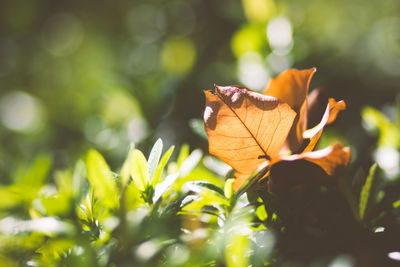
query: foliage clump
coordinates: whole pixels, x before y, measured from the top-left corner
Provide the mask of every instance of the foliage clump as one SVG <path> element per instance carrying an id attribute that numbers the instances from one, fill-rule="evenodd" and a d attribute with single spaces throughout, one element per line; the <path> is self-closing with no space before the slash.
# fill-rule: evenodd
<path id="1" fill-rule="evenodd" d="M 342 103 L 330 99 L 323 120 L 313 129 L 302 131 L 305 143 L 298 143 L 301 151 L 288 156 L 279 154 L 285 144 L 292 147 L 286 138 L 294 128 L 294 141 L 303 115 L 300 109 L 296 112 L 278 98 L 259 96 L 245 88 L 216 88 L 216 95 L 207 94 L 207 106 L 213 109 L 205 112 L 206 129 L 210 139 L 210 147 L 215 146 L 212 135 L 217 127 L 224 127 L 216 113 L 225 110 L 215 108 L 228 94 L 234 107 L 235 93 L 238 103 L 243 95 L 251 100 L 266 101 L 270 111 L 280 107 L 290 114 L 291 124 L 280 126 L 278 121 L 276 127 L 282 127 L 277 147 L 273 135 L 265 139 L 278 153 L 270 153 L 268 143 L 264 155 L 250 154 L 259 164 L 265 162 L 262 169 L 250 169 L 244 181 L 234 178 L 244 165 L 232 165 L 234 172 L 230 171 L 227 165 L 215 158 L 205 155 L 198 148 L 192 151 L 184 144 L 174 156 L 174 146 L 164 149 L 162 139 L 156 141 L 148 157 L 131 144 L 125 160 L 118 170 L 113 171 L 98 150 L 89 150 L 85 159 L 78 161 L 73 169 L 51 171 L 52 159 L 47 155 L 40 155 L 29 165 L 17 170 L 12 184 L 0 186 L 2 198 L 0 202 L 0 266 L 242 266 L 327 265 L 339 262 L 352 266 L 370 266 L 385 265 L 395 262 L 398 248 L 395 237 L 400 235 L 400 219 L 399 178 L 392 178 L 375 163 L 367 176 L 361 169 L 353 172 L 354 166 L 345 171 L 343 167 L 348 165 L 350 154 L 342 145 L 333 145 L 328 152 L 312 151 L 325 126 L 336 117 L 338 111 L 344 108 Z M 364 117 L 372 132 L 383 131 L 398 131 L 392 122 L 377 110 L 365 109 Z M 232 136 L 240 134 L 240 130 L 231 132 Z M 281 183 L 285 184 L 277 190 L 276 183 Z M 328 177 L 336 182 L 325 183 Z M 228 163 L 233 159 L 221 157 Z M 304 98 L 307 99 L 308 83 Z M 210 128 L 214 118 L 214 130 Z"/>

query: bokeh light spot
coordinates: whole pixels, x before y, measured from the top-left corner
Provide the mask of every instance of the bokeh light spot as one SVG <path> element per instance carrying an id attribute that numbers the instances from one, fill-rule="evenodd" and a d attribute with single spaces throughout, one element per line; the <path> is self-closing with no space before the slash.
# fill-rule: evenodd
<path id="1" fill-rule="evenodd" d="M 385 172 L 388 178 L 391 179 L 395 178 L 399 172 L 399 167 L 400 157 L 399 153 L 395 148 L 391 147 L 380 147 L 374 152 L 374 157 L 376 161 L 379 165 Z"/>
<path id="2" fill-rule="evenodd" d="M 354 259 L 348 255 L 341 255 L 337 257 L 329 264 L 329 267 L 353 267 L 354 265 Z"/>
<path id="3" fill-rule="evenodd" d="M 272 71 L 278 74 L 286 70 L 291 67 L 292 63 L 292 62 L 291 58 L 287 55 L 279 55 L 275 53 L 271 53 L 268 57 L 267 60 L 268 64 Z"/>
<path id="4" fill-rule="evenodd" d="M 287 18 L 283 17 L 279 17 L 271 20 L 267 27 L 267 36 L 270 44 L 276 53 L 281 54 L 287 54 L 292 47 L 292 27 L 290 22 Z"/>
<path id="5" fill-rule="evenodd" d="M 391 259 L 398 261 L 400 261 L 400 251 L 396 251 L 388 253 L 388 257 Z"/>
<path id="6" fill-rule="evenodd" d="M 171 38 L 166 41 L 163 46 L 162 51 L 162 65 L 166 71 L 172 74 L 180 75 L 190 71 L 194 64 L 196 59 L 196 51 L 195 46 L 192 40 L 188 38 L 181 37 L 179 38 Z"/>
<path id="7" fill-rule="evenodd" d="M 1 113 L 0 116 L 2 124 L 6 127 L 10 129 L 15 131 L 28 133 L 32 132 L 36 132 L 40 130 L 43 126 L 44 115 L 43 108 L 40 102 L 34 97 L 27 94 L 23 92 L 13 92 L 3 96 L 0 101 L 0 109 Z"/>
<path id="8" fill-rule="evenodd" d="M 127 21 L 129 29 L 134 40 L 143 43 L 151 43 L 159 39 L 163 33 L 165 26 L 165 17 L 162 11 L 154 6 L 153 5 L 143 4 L 134 7 L 129 13 L 127 17 Z"/>
<path id="9" fill-rule="evenodd" d="M 249 21 L 257 23 L 266 23 L 271 16 L 276 13 L 276 6 L 274 0 L 242 0 L 243 6 L 245 13 L 246 16 Z"/>
<path id="10" fill-rule="evenodd" d="M 239 62 L 238 73 L 240 81 L 246 86 L 254 90 L 262 90 L 267 84 L 269 80 L 270 75 L 266 68 L 265 68 L 261 58 L 258 54 L 254 53 L 246 53 L 240 58 Z"/>
<path id="11" fill-rule="evenodd" d="M 255 26 L 250 25 L 245 27 L 244 27 L 235 33 L 231 42 L 232 50 L 236 57 L 240 57 L 242 55 L 247 52 L 258 52 L 261 50 L 263 43 L 266 43 L 266 40 L 262 38 L 262 32 L 260 32 L 259 28 Z"/>

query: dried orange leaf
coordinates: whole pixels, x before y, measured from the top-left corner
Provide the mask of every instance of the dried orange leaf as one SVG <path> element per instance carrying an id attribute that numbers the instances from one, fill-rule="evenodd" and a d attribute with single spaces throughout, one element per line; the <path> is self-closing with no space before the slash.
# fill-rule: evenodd
<path id="1" fill-rule="evenodd" d="M 217 86 L 215 94 L 209 91 L 205 91 L 206 99 L 206 106 L 204 114 L 205 127 L 209 140 L 209 149 L 210 153 L 216 156 L 232 167 L 235 171 L 237 178 L 234 187 L 236 189 L 256 170 L 259 165 L 267 160 L 277 157 L 283 146 L 296 115 L 289 105 L 274 97 L 264 95 L 253 92 L 246 88 L 237 86 Z"/>
<path id="2" fill-rule="evenodd" d="M 316 70 L 315 68 L 310 68 L 312 69 L 304 70 L 290 69 L 282 73 L 275 78 L 271 80 L 269 84 L 263 93 L 264 94 L 278 98 L 291 106 L 291 107 L 297 114 L 289 134 L 287 142 L 289 147 L 292 151 L 297 151 L 301 146 L 303 139 L 302 134 L 306 130 L 307 122 L 307 109 L 308 105 L 307 102 L 309 85 Z"/>
<path id="3" fill-rule="evenodd" d="M 351 155 L 350 148 L 344 147 L 339 143 L 333 145 L 325 148 L 321 150 L 307 152 L 300 154 L 296 154 L 288 156 L 281 158 L 281 160 L 286 161 L 305 160 L 313 163 L 321 167 L 327 174 L 331 176 L 335 176 L 348 165 Z"/>
<path id="4" fill-rule="evenodd" d="M 308 130 L 303 133 L 303 138 L 305 139 L 309 139 L 309 143 L 308 144 L 304 150 L 304 152 L 312 151 L 315 147 L 322 133 L 325 126 L 331 123 L 335 120 L 337 116 L 340 111 L 345 109 L 346 105 L 344 101 L 342 100 L 338 102 L 334 99 L 330 97 L 327 107 L 323 116 L 320 123 L 316 126 L 313 128 Z"/>

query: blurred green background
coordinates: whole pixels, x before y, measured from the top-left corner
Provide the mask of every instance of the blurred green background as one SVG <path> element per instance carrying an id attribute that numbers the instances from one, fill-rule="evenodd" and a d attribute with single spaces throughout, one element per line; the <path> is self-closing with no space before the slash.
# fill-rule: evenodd
<path id="1" fill-rule="evenodd" d="M 201 118 L 204 104 L 203 89 L 212 89 L 214 83 L 219 85 L 240 84 L 260 91 L 273 76 L 290 67 L 303 68 L 318 67 L 312 83 L 312 87 L 324 87 L 324 95 L 346 100 L 349 109 L 342 113 L 334 127 L 328 128 L 321 142 L 324 146 L 337 138 L 353 148 L 353 160 L 368 167 L 373 159 L 363 155 L 374 155 L 376 137 L 367 134 L 361 125 L 361 109 L 368 105 L 383 110 L 388 120 L 396 120 L 396 97 L 400 83 L 400 2 L 395 0 L 346 1 L 298 0 L 249 0 L 235 1 L 219 0 L 75 1 L 32 1 L 28 0 L 4 1 L 0 2 L 0 171 L 1 183 L 8 183 L 17 167 L 39 153 L 49 153 L 54 159 L 55 168 L 69 166 L 92 147 L 104 154 L 113 167 L 120 163 L 125 157 L 130 141 L 147 152 L 157 138 L 161 137 L 166 145 L 188 143 L 193 147 L 207 148 L 207 142 L 192 130 L 198 121 L 189 121 L 194 118 Z M 398 164 L 399 155 L 397 150 L 386 151 L 381 155 L 395 159 L 391 167 Z M 371 119 L 364 125 L 373 132 L 378 123 L 375 115 L 367 112 Z M 398 147 L 397 136 L 391 134 L 388 146 Z"/>

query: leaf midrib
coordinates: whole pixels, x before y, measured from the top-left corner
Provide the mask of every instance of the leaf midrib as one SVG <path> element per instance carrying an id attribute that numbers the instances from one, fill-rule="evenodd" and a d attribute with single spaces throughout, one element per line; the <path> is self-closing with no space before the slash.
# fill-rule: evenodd
<path id="1" fill-rule="evenodd" d="M 223 97 L 221 97 L 220 93 L 217 88 L 216 93 L 216 94 L 221 100 L 232 112 L 241 123 L 251 136 L 267 159 L 271 159 L 270 158 L 266 152 L 264 150 L 261 145 L 253 134 L 250 130 L 242 120 L 236 112 L 232 109 L 230 105 L 227 104 Z M 247 101 L 247 98 L 245 98 L 243 99 Z M 247 107 L 246 109 L 246 114 L 247 112 Z"/>

